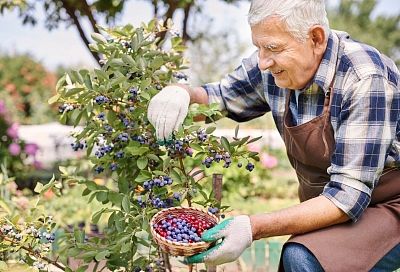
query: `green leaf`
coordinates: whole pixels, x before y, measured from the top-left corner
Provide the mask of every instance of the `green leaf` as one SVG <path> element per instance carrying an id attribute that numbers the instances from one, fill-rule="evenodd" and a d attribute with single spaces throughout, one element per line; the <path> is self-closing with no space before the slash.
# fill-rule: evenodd
<path id="1" fill-rule="evenodd" d="M 61 95 L 59 94 L 57 94 L 48 99 L 48 104 L 55 104 L 53 103 L 57 102 Z"/>
<path id="2" fill-rule="evenodd" d="M 96 212 L 96 213 L 93 214 L 92 219 L 92 223 L 97 224 L 104 211 L 104 209 L 100 209 L 102 210 Z"/>
<path id="3" fill-rule="evenodd" d="M 155 70 L 159 69 L 164 63 L 163 59 L 161 58 L 163 57 L 157 57 L 151 62 L 150 67 L 153 68 Z"/>
<path id="4" fill-rule="evenodd" d="M 97 33 L 92 33 L 91 36 L 93 39 L 95 41 L 99 43 L 107 43 L 107 41 L 101 34 Z"/>
<path id="5" fill-rule="evenodd" d="M 82 230 L 75 229 L 74 232 L 74 237 L 76 241 L 76 242 L 81 243 L 85 242 L 84 241 L 85 236 L 85 232 Z"/>
<path id="6" fill-rule="evenodd" d="M 146 171 L 141 171 L 137 177 L 136 177 L 135 181 L 139 183 L 141 183 L 150 179 L 151 179 L 152 175 L 150 172 Z"/>
<path id="7" fill-rule="evenodd" d="M 88 267 L 89 266 L 85 265 L 80 267 L 75 271 L 78 272 L 85 272 Z M 91 252 L 94 253 L 96 252 Z"/>
<path id="8" fill-rule="evenodd" d="M 227 137 L 221 136 L 221 143 L 224 149 L 228 152 L 230 152 L 230 146 L 229 141 L 225 138 Z"/>
<path id="9" fill-rule="evenodd" d="M 151 82 L 151 78 L 147 78 L 143 80 L 142 80 L 140 84 L 140 88 L 143 92 L 149 85 L 150 87 Z"/>
<path id="10" fill-rule="evenodd" d="M 129 213 L 130 209 L 130 202 L 128 194 L 127 196 L 126 194 L 123 198 L 122 203 L 122 207 L 124 211 Z"/>
<path id="11" fill-rule="evenodd" d="M 118 67 L 125 66 L 125 63 L 121 60 L 123 59 L 117 58 L 109 60 L 108 65 L 112 67 Z"/>
<path id="12" fill-rule="evenodd" d="M 101 78 L 105 80 L 108 80 L 108 77 L 107 72 L 106 74 L 103 70 L 95 69 L 94 70 L 94 71 L 97 76 L 97 77 Z"/>
<path id="13" fill-rule="evenodd" d="M 96 193 L 96 199 L 100 202 L 104 202 L 102 201 L 108 200 L 108 195 L 106 191 L 101 191 Z"/>
<path id="14" fill-rule="evenodd" d="M 74 88 L 70 89 L 64 93 L 64 97 L 67 98 L 77 94 L 85 90 L 84 88 L 80 87 L 78 88 Z"/>
<path id="15" fill-rule="evenodd" d="M 147 147 L 138 147 L 140 148 L 128 146 L 125 150 L 131 155 L 136 156 L 140 156 L 149 151 L 149 148 Z"/>
<path id="16" fill-rule="evenodd" d="M 203 151 L 202 145 L 201 147 L 200 145 L 195 143 L 191 143 L 190 146 L 192 148 L 197 151 Z"/>
<path id="17" fill-rule="evenodd" d="M 116 192 L 111 192 L 111 190 L 108 194 L 108 198 L 110 202 L 117 206 L 121 205 L 122 200 L 123 196 L 120 194 Z"/>
<path id="18" fill-rule="evenodd" d="M 206 133 L 209 134 L 213 133 L 216 129 L 216 127 L 212 126 L 211 126 L 206 129 Z"/>
<path id="19" fill-rule="evenodd" d="M 254 138 L 247 142 L 247 144 L 252 143 L 256 141 L 257 141 L 263 137 L 261 136 Z"/>
<path id="20" fill-rule="evenodd" d="M 140 157 L 137 161 L 137 165 L 139 169 L 145 169 L 147 167 L 148 163 L 148 158 L 146 157 Z"/>
<path id="21" fill-rule="evenodd" d="M 6 202 L 1 199 L 0 200 L 0 209 L 1 207 L 0 212 L 2 208 L 7 214 L 11 214 L 11 210 L 6 203 Z"/>
<path id="22" fill-rule="evenodd" d="M 237 138 L 238 137 L 239 125 L 237 125 L 235 129 L 235 137 Z"/>
<path id="23" fill-rule="evenodd" d="M 123 62 L 132 66 L 136 66 L 136 64 L 133 58 L 129 55 L 122 55 L 122 58 Z"/>
<path id="24" fill-rule="evenodd" d="M 162 176 L 167 175 L 162 171 L 155 170 L 154 172 L 153 170 L 153 174 L 155 175 Z"/>
<path id="25" fill-rule="evenodd" d="M 146 155 L 147 157 L 148 158 L 155 161 L 160 161 L 160 158 L 157 156 L 153 154 L 148 154 Z"/>
<path id="26" fill-rule="evenodd" d="M 109 255 L 111 253 L 107 250 L 103 251 L 102 251 L 96 254 L 95 259 L 98 261 L 105 259 L 105 257 Z"/>
<path id="27" fill-rule="evenodd" d="M 171 178 L 175 181 L 179 183 L 182 183 L 182 180 L 180 174 L 174 169 L 172 169 L 170 173 Z"/>

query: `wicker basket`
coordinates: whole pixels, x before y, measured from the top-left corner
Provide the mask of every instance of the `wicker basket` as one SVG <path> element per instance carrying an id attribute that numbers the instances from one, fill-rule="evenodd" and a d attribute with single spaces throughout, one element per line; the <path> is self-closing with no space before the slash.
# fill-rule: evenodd
<path id="1" fill-rule="evenodd" d="M 158 223 L 167 218 L 168 215 L 172 215 L 178 217 L 183 214 L 193 215 L 201 219 L 208 221 L 214 225 L 218 223 L 218 218 L 214 215 L 210 213 L 197 208 L 189 207 L 191 208 L 183 207 L 174 207 L 162 210 L 154 215 L 150 223 L 151 228 L 151 232 L 154 240 L 160 247 L 163 251 L 171 255 L 176 256 L 190 256 L 201 252 L 209 248 L 212 243 L 202 242 L 204 241 L 191 243 L 176 242 L 168 240 L 157 233 L 153 226 Z"/>

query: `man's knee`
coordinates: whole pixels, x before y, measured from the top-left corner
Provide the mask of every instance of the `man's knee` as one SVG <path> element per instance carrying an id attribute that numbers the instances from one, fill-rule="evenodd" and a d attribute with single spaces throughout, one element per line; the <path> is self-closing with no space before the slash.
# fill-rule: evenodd
<path id="1" fill-rule="evenodd" d="M 283 263 L 285 271 L 324 271 L 320 264 L 316 258 L 306 247 L 301 244 L 295 243 L 287 243 L 283 249 L 283 255 L 282 253 Z"/>

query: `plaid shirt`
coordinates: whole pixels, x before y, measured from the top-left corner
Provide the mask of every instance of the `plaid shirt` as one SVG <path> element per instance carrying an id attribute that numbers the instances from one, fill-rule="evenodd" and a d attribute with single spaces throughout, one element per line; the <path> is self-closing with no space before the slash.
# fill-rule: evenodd
<path id="1" fill-rule="evenodd" d="M 322 114 L 324 97 L 335 74 L 334 94 L 331 107 L 331 121 L 334 132 L 336 145 L 331 160 L 331 166 L 327 169 L 330 179 L 322 193 L 349 216 L 353 221 L 357 221 L 370 202 L 371 192 L 376 185 L 384 167 L 391 164 L 400 165 L 400 73 L 392 61 L 372 47 L 352 40 L 347 33 L 332 30 L 329 35 L 327 47 L 320 65 L 312 81 L 305 89 L 292 92 L 290 104 L 294 124 L 302 124 Z M 258 59 L 256 50 L 250 57 L 243 60 L 241 65 L 233 73 L 229 74 L 219 82 L 207 84 L 203 86 L 208 94 L 210 103 L 219 103 L 221 110 L 226 112 L 228 117 L 240 122 L 250 120 L 271 111 L 278 130 L 282 135 L 283 119 L 287 89 L 276 86 L 272 75 L 267 71 L 260 71 L 257 64 Z"/>

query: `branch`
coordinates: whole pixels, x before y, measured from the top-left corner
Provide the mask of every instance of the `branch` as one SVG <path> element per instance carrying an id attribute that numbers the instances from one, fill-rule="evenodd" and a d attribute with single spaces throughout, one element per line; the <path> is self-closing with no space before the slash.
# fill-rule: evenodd
<path id="1" fill-rule="evenodd" d="M 82 9 L 87 16 L 91 24 L 94 31 L 95 32 L 100 33 L 99 29 L 98 29 L 96 20 L 93 15 L 92 11 L 86 0 L 80 1 L 80 2 L 82 5 Z"/>
<path id="2" fill-rule="evenodd" d="M 153 17 L 156 18 L 158 17 L 158 11 L 159 9 L 158 4 L 158 0 L 153 0 L 152 2 L 154 10 L 153 8 Z"/>
<path id="3" fill-rule="evenodd" d="M 172 0 L 167 0 L 168 8 L 163 17 L 164 17 L 164 26 L 167 26 L 167 23 L 168 19 L 172 19 L 173 16 L 175 12 L 178 7 L 178 3 L 176 1 Z M 165 39 L 166 33 L 165 31 L 161 31 L 163 32 L 158 32 L 160 33 L 156 36 L 159 37 L 160 37 L 160 41 L 161 41 Z"/>
<path id="4" fill-rule="evenodd" d="M 187 31 L 188 29 L 188 21 L 190 14 L 190 10 L 192 6 L 193 2 L 191 2 L 186 5 L 184 9 L 184 14 L 182 30 L 182 37 L 184 45 L 187 41 L 191 41 L 192 39 L 189 35 Z"/>
<path id="5" fill-rule="evenodd" d="M 66 0 L 60 0 L 67 13 L 73 21 L 73 22 L 77 28 L 81 38 L 84 42 L 89 51 L 98 63 L 100 60 L 100 56 L 96 53 L 90 50 L 89 45 L 90 43 L 86 36 L 86 35 L 80 23 L 78 18 L 75 13 L 75 9 L 68 4 L 70 3 Z"/>
<path id="6" fill-rule="evenodd" d="M 42 254 L 37 253 L 31 248 L 24 246 L 19 247 L 25 250 L 31 255 L 44 260 L 49 263 L 64 271 L 65 271 L 66 268 L 60 264 L 56 261 L 54 261 L 46 257 L 41 255 Z M 0 234 L 1 237 L 6 241 L 11 243 L 12 245 L 15 242 L 7 237 L 6 237 L 2 234 Z"/>

